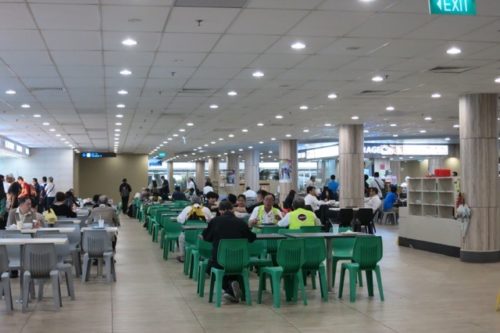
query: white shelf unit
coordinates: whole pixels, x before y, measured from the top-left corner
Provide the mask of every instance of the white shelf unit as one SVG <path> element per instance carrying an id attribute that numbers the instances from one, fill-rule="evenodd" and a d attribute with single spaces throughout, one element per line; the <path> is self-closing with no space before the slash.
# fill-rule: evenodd
<path id="1" fill-rule="evenodd" d="M 408 182 L 408 199 L 409 215 L 420 216 L 444 218 L 454 219 L 455 205 L 458 193 L 455 190 L 455 183 L 460 180 L 456 177 L 436 177 L 434 178 L 410 178 Z"/>

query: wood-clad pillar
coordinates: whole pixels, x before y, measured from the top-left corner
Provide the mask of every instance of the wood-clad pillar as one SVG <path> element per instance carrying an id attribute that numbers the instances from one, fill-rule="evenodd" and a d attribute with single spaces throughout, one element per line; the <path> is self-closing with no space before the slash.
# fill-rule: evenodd
<path id="1" fill-rule="evenodd" d="M 472 94 L 460 97 L 459 104 L 461 175 L 461 189 L 472 213 L 468 229 L 464 236 L 461 251 L 461 260 L 469 262 L 491 262 L 500 261 L 499 224 L 497 220 L 500 198 L 497 192 L 498 172 L 497 127 L 497 94 Z"/>
<path id="2" fill-rule="evenodd" d="M 247 150 L 244 155 L 245 159 L 245 184 L 253 190 L 256 191 L 260 188 L 259 183 L 259 166 L 260 156 L 259 151 L 255 149 Z"/>
<path id="3" fill-rule="evenodd" d="M 240 193 L 239 190 L 239 164 L 238 155 L 233 153 L 229 153 L 227 157 L 226 183 L 226 191 L 229 195 L 229 193 L 236 194 Z"/>
<path id="4" fill-rule="evenodd" d="M 168 177 L 169 187 L 170 193 L 173 193 L 174 187 L 175 186 L 174 182 L 174 163 L 173 161 L 169 161 L 167 162 L 168 170 Z"/>
<path id="5" fill-rule="evenodd" d="M 339 131 L 339 146 L 340 200 L 340 207 L 345 207 L 349 206 L 360 207 L 364 206 L 364 155 L 364 140 L 363 125 L 341 125 Z"/>
<path id="6" fill-rule="evenodd" d="M 211 180 L 215 192 L 219 192 L 219 181 L 220 175 L 219 162 L 219 158 L 217 157 L 210 157 L 208 161 L 208 175 Z M 200 187 L 204 186 L 204 183 L 199 185 Z"/>
<path id="7" fill-rule="evenodd" d="M 279 158 L 280 162 L 279 169 L 279 184 L 280 202 L 283 202 L 288 194 L 292 189 L 297 191 L 298 172 L 297 149 L 297 140 L 284 140 L 280 142 L 279 149 Z"/>
<path id="8" fill-rule="evenodd" d="M 201 190 L 203 189 L 205 181 L 205 161 L 203 160 L 198 160 L 200 161 L 196 161 L 196 168 L 195 179 L 198 189 Z"/>

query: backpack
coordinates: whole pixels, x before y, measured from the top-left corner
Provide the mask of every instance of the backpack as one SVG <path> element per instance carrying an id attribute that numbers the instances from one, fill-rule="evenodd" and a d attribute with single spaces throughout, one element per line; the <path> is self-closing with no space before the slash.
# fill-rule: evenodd
<path id="1" fill-rule="evenodd" d="M 202 206 L 198 204 L 194 204 L 191 209 L 189 213 L 187 215 L 187 219 L 190 220 L 197 220 L 206 221 L 206 219 L 205 215 L 203 211 L 203 206 Z"/>
<path id="2" fill-rule="evenodd" d="M 57 222 L 57 217 L 53 209 L 49 208 L 48 210 L 43 212 L 43 215 L 45 219 L 48 224 L 53 225 Z"/>

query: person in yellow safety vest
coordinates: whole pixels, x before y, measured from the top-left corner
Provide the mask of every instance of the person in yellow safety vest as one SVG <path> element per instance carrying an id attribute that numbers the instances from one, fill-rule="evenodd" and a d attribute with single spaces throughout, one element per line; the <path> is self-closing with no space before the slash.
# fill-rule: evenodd
<path id="1" fill-rule="evenodd" d="M 273 207 L 274 201 L 274 197 L 272 194 L 268 194 L 264 197 L 263 204 L 254 208 L 251 215 L 249 219 L 249 226 L 252 227 L 256 225 L 265 224 L 274 224 L 278 223 L 278 221 L 282 219 L 282 214 L 278 208 Z"/>
<path id="2" fill-rule="evenodd" d="M 291 230 L 295 230 L 299 229 L 303 226 L 310 226 L 321 225 L 321 222 L 315 214 L 315 213 L 309 210 L 305 209 L 305 202 L 304 198 L 300 197 L 295 197 L 292 204 L 293 211 L 289 212 L 283 219 L 279 221 L 278 225 L 282 227 L 287 227 Z"/>

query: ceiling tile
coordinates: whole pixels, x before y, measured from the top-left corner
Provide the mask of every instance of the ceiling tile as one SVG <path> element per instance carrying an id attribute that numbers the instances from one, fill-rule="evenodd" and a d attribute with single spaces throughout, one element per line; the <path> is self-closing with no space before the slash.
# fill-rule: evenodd
<path id="1" fill-rule="evenodd" d="M 283 34 L 293 27 L 296 23 L 308 13 L 307 11 L 291 10 L 256 9 L 245 9 L 232 24 L 227 33 L 238 34 Z"/>
<path id="2" fill-rule="evenodd" d="M 289 35 L 304 36 L 317 36 L 328 37 L 343 36 L 364 22 L 369 17 L 368 13 L 341 12 L 327 11 L 314 11 L 303 19 L 301 22 L 288 33 Z"/>
<path id="3" fill-rule="evenodd" d="M 182 67 L 195 67 L 199 65 L 206 56 L 206 53 L 158 53 L 155 60 L 154 66 Z"/>
<path id="4" fill-rule="evenodd" d="M 313 9 L 324 0 L 309 0 L 305 1 L 301 0 L 249 0 L 246 6 L 248 8 L 261 8 L 284 9 Z"/>
<path id="5" fill-rule="evenodd" d="M 458 40 L 473 41 L 485 41 L 498 42 L 499 40 L 500 23 L 500 19 L 498 19 L 493 22 L 475 30 L 471 32 L 457 37 Z M 495 3 L 499 4 L 498 2 Z"/>
<path id="6" fill-rule="evenodd" d="M 75 30 L 99 30 L 100 26 L 100 20 L 98 6 L 94 5 L 81 5 L 51 4 L 32 4 L 31 7 L 32 10 L 38 25 L 42 29 L 52 29 Z"/>
<path id="7" fill-rule="evenodd" d="M 245 53 L 260 53 L 264 51 L 275 42 L 278 40 L 279 36 L 250 35 L 225 35 L 221 39 L 217 44 L 213 51 L 216 52 L 222 52 Z"/>
<path id="8" fill-rule="evenodd" d="M 333 57 L 329 55 L 312 55 L 295 67 L 297 68 L 304 69 L 333 69 L 337 68 L 354 60 L 356 57 L 348 56 L 337 56 Z"/>
<path id="9" fill-rule="evenodd" d="M 0 58 L 4 61 L 9 65 L 51 65 L 52 62 L 47 51 L 0 51 Z"/>
<path id="10" fill-rule="evenodd" d="M 190 78 L 195 71 L 196 71 L 196 67 L 174 67 L 176 68 L 153 66 L 150 73 L 149 77 L 154 78 L 158 78 L 179 79 L 183 79 Z"/>
<path id="11" fill-rule="evenodd" d="M 122 67 L 114 66 L 105 66 L 105 76 L 108 77 L 123 78 L 121 79 L 125 81 L 127 80 L 137 78 L 146 78 L 149 68 L 148 66 L 120 66 Z M 124 76 L 120 74 L 120 71 L 124 69 L 125 68 L 133 72 L 131 76 Z"/>
<path id="12" fill-rule="evenodd" d="M 43 30 L 43 34 L 48 46 L 52 50 L 86 50 L 93 51 L 101 49 L 101 40 L 100 33 L 96 31 L 69 31 Z"/>
<path id="13" fill-rule="evenodd" d="M 399 2 L 399 0 L 380 0 L 368 2 L 357 1 L 347 0 L 327 0 L 318 7 L 319 10 L 351 11 L 365 11 L 376 12 L 384 10 L 391 7 Z"/>
<path id="14" fill-rule="evenodd" d="M 57 77 L 59 76 L 55 69 L 55 67 L 50 65 L 48 66 L 36 66 L 16 65 L 12 65 L 11 67 L 14 72 L 21 77 L 23 76 L 36 78 L 37 77 Z"/>
<path id="15" fill-rule="evenodd" d="M 204 61 L 202 65 L 208 67 L 244 67 L 251 63 L 253 59 L 257 58 L 257 54 L 247 53 L 246 54 L 242 53 L 237 54 L 233 53 L 210 53 Z"/>
<path id="16" fill-rule="evenodd" d="M 103 32 L 104 46 L 104 50 L 121 51 L 128 51 L 127 48 L 122 45 L 121 41 L 127 38 L 131 38 L 135 39 L 139 44 L 133 48 L 133 52 L 155 51 L 159 47 L 161 38 L 161 34 L 157 32 L 135 32 L 131 33 L 127 32 Z"/>
<path id="17" fill-rule="evenodd" d="M 46 50 L 45 46 L 38 31 L 32 30 L 12 30 L 6 31 L 0 30 L 0 40 L 2 41 L 0 44 L 0 50 L 14 51 L 21 50 Z"/>
<path id="18" fill-rule="evenodd" d="M 59 70 L 61 74 L 64 78 L 69 77 L 92 77 L 103 78 L 104 72 L 102 66 L 58 66 Z"/>
<path id="19" fill-rule="evenodd" d="M 104 62 L 106 66 L 121 66 L 125 67 L 130 66 L 150 66 L 153 60 L 154 54 L 153 52 L 149 52 L 113 51 L 105 51 L 104 54 Z"/>
<path id="20" fill-rule="evenodd" d="M 250 67 L 263 69 L 270 68 L 286 69 L 294 67 L 296 65 L 308 56 L 304 54 L 263 54 L 256 59 L 250 66 Z"/>
<path id="21" fill-rule="evenodd" d="M 51 53 L 54 60 L 58 66 L 71 66 L 75 65 L 92 66 L 102 66 L 102 52 L 98 51 L 52 51 Z"/>
<path id="22" fill-rule="evenodd" d="M 13 30 L 32 29 L 36 29 L 36 26 L 34 22 L 26 4 L 0 3 L 0 30 Z"/>
<path id="23" fill-rule="evenodd" d="M 221 33 L 225 31 L 236 16 L 240 10 L 239 9 L 221 8 L 199 8 L 191 7 L 189 8 L 177 7 L 172 9 L 165 32 L 179 32 L 202 33 Z M 198 24 L 197 20 L 202 20 L 202 22 Z"/>
<path id="24" fill-rule="evenodd" d="M 379 13 L 368 18 L 364 24 L 350 32 L 347 36 L 352 37 L 369 37 L 392 38 L 396 38 L 407 34 L 422 26 L 433 19 L 430 15 L 405 14 L 397 13 Z"/>
<path id="25" fill-rule="evenodd" d="M 103 6 L 102 10 L 103 30 L 108 31 L 124 31 L 128 32 L 132 31 L 137 32 L 143 31 L 156 32 L 161 32 L 166 21 L 169 11 L 169 7 L 148 7 L 126 6 Z"/>
<path id="26" fill-rule="evenodd" d="M 160 51 L 183 52 L 207 52 L 211 50 L 221 35 L 219 34 L 207 34 L 185 33 L 165 33 L 161 42 Z"/>
<path id="27" fill-rule="evenodd" d="M 433 39 L 446 40 L 460 38 L 460 37 L 472 32 L 476 29 L 486 25 L 495 21 L 495 18 L 487 17 L 482 17 L 462 16 L 458 21 L 455 17 L 447 16 L 440 16 L 404 37 L 419 39 Z M 405 24 L 404 20 L 402 24 Z"/>

